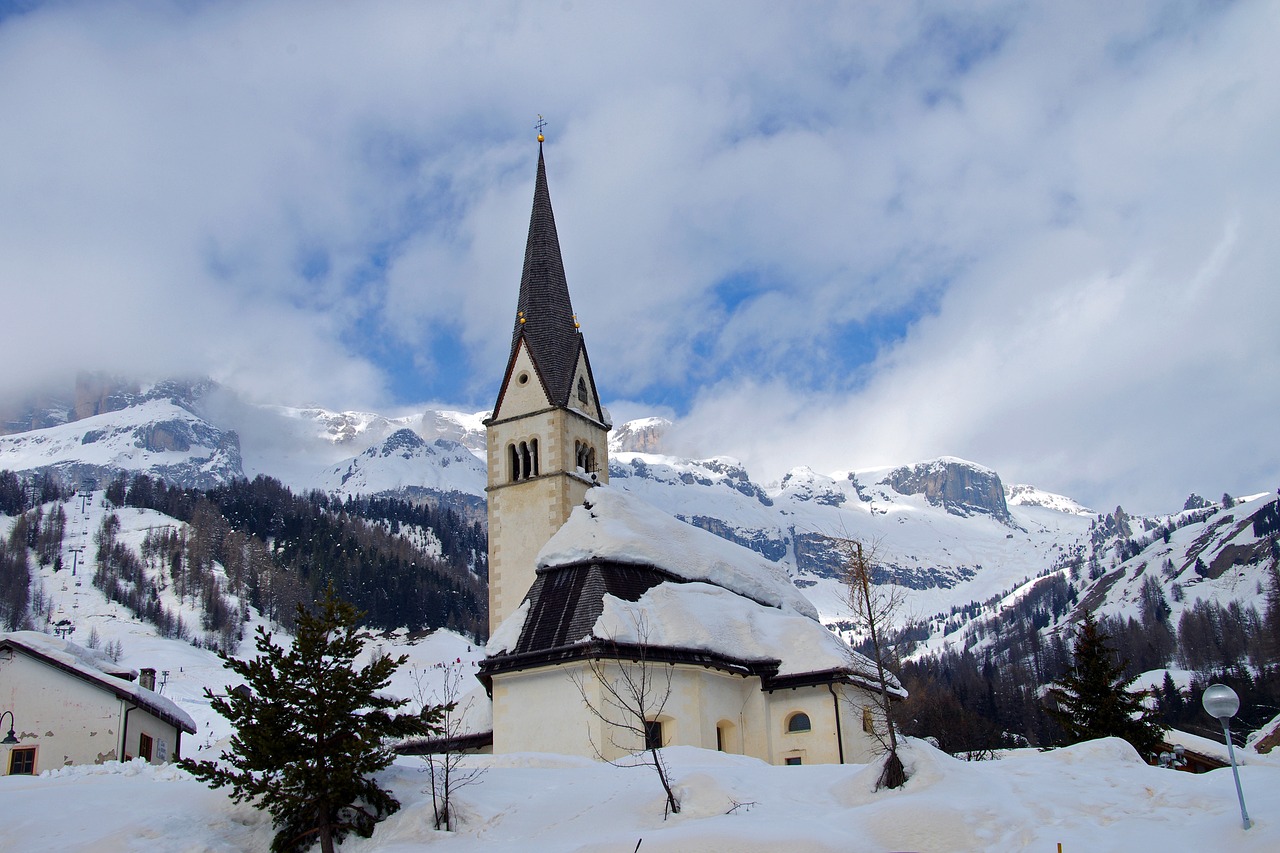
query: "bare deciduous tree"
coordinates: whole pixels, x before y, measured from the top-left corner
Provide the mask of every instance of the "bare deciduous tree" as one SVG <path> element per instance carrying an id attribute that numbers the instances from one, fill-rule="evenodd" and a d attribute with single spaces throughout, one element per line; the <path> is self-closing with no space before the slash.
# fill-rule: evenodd
<path id="1" fill-rule="evenodd" d="M 901 587 L 876 584 L 873 579 L 874 551 L 867 553 L 861 542 L 846 538 L 834 539 L 844 558 L 844 581 L 847 591 L 847 600 L 857 631 L 869 639 L 873 671 L 865 674 L 878 685 L 880 707 L 877 716 L 882 718 L 883 727 L 872 724 L 871 733 L 880 743 L 887 756 L 877 786 L 893 788 L 901 787 L 907 778 L 898 750 L 897 732 L 892 717 L 888 670 L 896 661 L 893 648 L 888 642 L 888 633 L 904 603 L 905 594 Z M 855 660 L 855 666 L 863 663 Z"/>
<path id="2" fill-rule="evenodd" d="M 642 756 L 641 764 L 653 766 L 666 796 L 664 814 L 680 813 L 680 803 L 674 792 L 661 751 L 662 726 L 660 720 L 671 693 L 673 665 L 650 659 L 647 626 L 641 618 L 636 626 L 639 643 L 619 643 L 612 640 L 597 641 L 601 654 L 592 654 L 584 669 L 571 671 L 570 676 L 590 713 L 601 722 L 610 746 L 627 756 Z M 593 750 L 599 759 L 618 766 L 639 766 L 621 759 L 608 757 L 593 735 L 589 734 Z M 590 684 L 599 685 L 598 699 L 592 695 Z"/>
<path id="3" fill-rule="evenodd" d="M 426 672 L 416 669 L 411 673 L 415 686 L 415 698 L 422 707 L 440 707 L 443 711 L 439 738 L 435 742 L 435 751 L 421 756 L 425 765 L 422 769 L 428 776 L 433 807 L 434 829 L 454 830 L 453 797 L 459 789 L 478 782 L 485 771 L 484 767 L 467 765 L 461 742 L 464 733 L 465 716 L 471 708 L 472 698 L 461 704 L 463 673 L 460 667 L 448 666 L 443 684 L 437 690 L 428 690 L 426 686 Z"/>

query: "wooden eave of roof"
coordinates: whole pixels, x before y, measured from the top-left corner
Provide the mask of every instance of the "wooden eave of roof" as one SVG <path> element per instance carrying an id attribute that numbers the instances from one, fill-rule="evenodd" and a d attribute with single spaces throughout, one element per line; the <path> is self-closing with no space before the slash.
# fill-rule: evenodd
<path id="1" fill-rule="evenodd" d="M 473 752 L 493 745 L 493 731 L 471 733 L 442 738 L 432 738 L 408 740 L 394 746 L 393 751 L 399 755 L 436 755 L 448 753 Z"/>
<path id="2" fill-rule="evenodd" d="M 850 684 L 876 693 L 880 693 L 880 687 L 869 678 L 861 676 L 852 670 L 843 668 L 834 668 L 807 672 L 772 676 L 761 686 L 766 692 L 839 683 Z M 904 697 L 891 689 L 889 693 L 891 699 L 901 701 Z"/>
<path id="3" fill-rule="evenodd" d="M 110 681 L 119 679 L 104 672 L 99 678 L 23 644 L 6 639 L 0 641 L 0 649 L 7 649 L 26 654 L 52 667 L 110 692 L 118 699 L 136 704 L 155 717 L 188 734 L 197 734 L 196 729 L 171 714 L 163 708 Z"/>
<path id="4" fill-rule="evenodd" d="M 501 418 L 496 418 L 492 414 L 481 422 L 487 427 L 532 417 L 556 411 L 564 411 L 587 422 L 608 430 L 612 429 L 612 425 L 605 420 L 595 418 L 580 409 L 569 407 L 548 406 L 541 409 Z M 502 397 L 501 393 L 498 400 L 500 404 Z"/>
<path id="5" fill-rule="evenodd" d="M 1157 755 L 1161 752 L 1173 752 L 1180 746 L 1182 750 L 1182 756 L 1190 764 L 1198 764 L 1203 766 L 1207 769 L 1219 769 L 1231 766 L 1229 761 L 1218 756 L 1209 754 L 1190 748 L 1183 744 L 1166 739 L 1162 739 L 1157 745 L 1156 750 Z M 1206 772 L 1201 769 L 1194 772 Z"/>
<path id="6" fill-rule="evenodd" d="M 776 673 L 781 661 L 777 659 L 752 660 L 736 658 L 700 649 L 643 644 L 621 643 L 593 638 L 586 641 L 538 651 L 492 656 L 481 661 L 477 676 L 490 690 L 493 676 L 507 673 L 588 660 L 614 660 L 622 662 L 695 665 L 743 677 L 756 676 L 767 679 Z"/>

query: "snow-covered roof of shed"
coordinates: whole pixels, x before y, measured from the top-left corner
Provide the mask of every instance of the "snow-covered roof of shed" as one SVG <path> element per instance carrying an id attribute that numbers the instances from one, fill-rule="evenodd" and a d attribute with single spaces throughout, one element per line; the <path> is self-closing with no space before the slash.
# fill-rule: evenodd
<path id="1" fill-rule="evenodd" d="M 64 638 L 35 631 L 18 631 L 0 635 L 0 638 L 8 639 L 31 650 L 40 652 L 49 657 L 70 665 L 79 664 L 101 673 L 128 680 L 134 680 L 137 676 L 136 670 L 121 666 L 104 653 L 83 647 Z"/>
<path id="2" fill-rule="evenodd" d="M 9 645 L 20 648 L 34 656 L 110 691 L 119 698 L 129 698 L 158 718 L 163 719 L 192 734 L 197 730 L 193 718 L 169 699 L 138 684 L 127 681 L 115 673 L 132 671 L 113 666 L 109 658 L 60 638 L 34 631 L 19 631 L 0 635 L 0 645 Z M 112 671 L 106 671 L 99 665 L 104 659 Z"/>
<path id="3" fill-rule="evenodd" d="M 1224 741 L 1222 742 L 1169 727 L 1165 732 L 1163 738 L 1165 742 L 1219 760 L 1225 764 L 1230 762 L 1230 757 Z M 1244 756 L 1238 752 L 1237 757 L 1239 763 L 1246 763 Z"/>
<path id="4" fill-rule="evenodd" d="M 553 535 L 538 555 L 537 566 L 542 568 L 566 565 L 595 559 L 635 565 L 652 566 L 689 581 L 705 581 L 766 605 L 791 611 L 816 622 L 819 613 L 810 601 L 793 585 L 785 570 L 757 553 L 679 520 L 624 490 L 600 486 L 589 491 L 583 505 L 574 509 L 565 524 Z"/>

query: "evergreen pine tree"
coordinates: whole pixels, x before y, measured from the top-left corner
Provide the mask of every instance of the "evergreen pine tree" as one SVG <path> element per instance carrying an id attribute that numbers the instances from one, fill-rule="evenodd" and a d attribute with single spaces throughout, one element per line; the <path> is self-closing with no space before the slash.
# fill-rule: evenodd
<path id="1" fill-rule="evenodd" d="M 213 708 L 230 721 L 237 731 L 219 762 L 182 760 L 180 765 L 215 788 L 230 784 L 234 801 L 247 800 L 271 813 L 277 831 L 271 849 L 276 853 L 304 851 L 318 840 L 324 853 L 331 853 L 349 832 L 369 838 L 377 822 L 398 810 L 400 803 L 371 777 L 390 764 L 394 756 L 386 743 L 387 739 L 438 734 L 443 708 L 425 708 L 418 714 L 391 714 L 409 701 L 389 698 L 381 692 L 407 657 L 395 659 L 382 655 L 358 670 L 353 663 L 369 635 L 356 626 L 360 616 L 352 605 L 337 599 L 331 586 L 315 615 L 298 605 L 296 639 L 289 651 L 272 643 L 272 634 L 259 627 L 256 638 L 257 657 L 244 662 L 219 653 L 226 667 L 246 680 L 247 688 L 228 689 L 225 697 L 206 692 Z"/>
<path id="2" fill-rule="evenodd" d="M 1143 705 L 1141 696 L 1128 690 L 1136 676 L 1124 677 L 1125 661 L 1116 662 L 1113 650 L 1107 643 L 1109 636 L 1102 632 L 1091 614 L 1086 613 L 1078 632 L 1073 654 L 1074 667 L 1047 691 L 1053 702 L 1045 709 L 1051 718 L 1058 722 L 1066 734 L 1069 743 L 1110 736 L 1124 738 L 1145 758 L 1154 752 L 1162 736 L 1162 730 L 1153 711 Z"/>
<path id="3" fill-rule="evenodd" d="M 1266 570 L 1267 580 L 1265 611 L 1262 624 L 1263 632 L 1263 650 L 1272 664 L 1280 663 L 1280 555 L 1276 551 L 1276 541 L 1273 537 L 1271 544 L 1272 552 L 1271 560 Z"/>

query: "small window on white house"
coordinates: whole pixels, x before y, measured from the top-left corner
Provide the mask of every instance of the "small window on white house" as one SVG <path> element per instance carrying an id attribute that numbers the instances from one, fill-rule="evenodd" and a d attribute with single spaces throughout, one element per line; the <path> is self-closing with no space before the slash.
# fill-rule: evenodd
<path id="1" fill-rule="evenodd" d="M 784 759 L 785 765 L 790 766 L 798 766 L 802 765 L 802 757 L 798 756 L 791 756 Z"/>
<path id="2" fill-rule="evenodd" d="M 145 733 L 141 733 L 139 737 L 139 757 L 145 759 L 149 764 L 152 760 L 153 750 L 153 741 L 151 737 Z"/>
<path id="3" fill-rule="evenodd" d="M 809 716 L 802 712 L 797 712 L 788 719 L 787 728 L 787 733 L 809 732 L 811 729 L 811 722 Z"/>
<path id="4" fill-rule="evenodd" d="M 663 725 L 661 721 L 655 720 L 645 722 L 645 749 L 655 749 L 662 748 L 664 744 L 663 739 Z"/>
<path id="5" fill-rule="evenodd" d="M 36 752 L 36 747 L 13 748 L 10 753 L 8 775 L 34 775 Z"/>
<path id="6" fill-rule="evenodd" d="M 864 732 L 873 734 L 875 731 L 873 709 L 869 706 L 864 706 L 862 710 L 862 727 Z"/>

